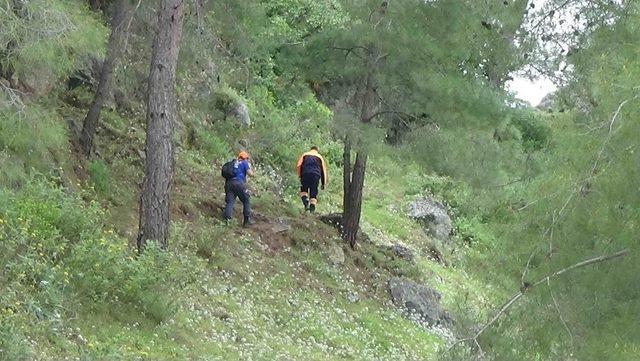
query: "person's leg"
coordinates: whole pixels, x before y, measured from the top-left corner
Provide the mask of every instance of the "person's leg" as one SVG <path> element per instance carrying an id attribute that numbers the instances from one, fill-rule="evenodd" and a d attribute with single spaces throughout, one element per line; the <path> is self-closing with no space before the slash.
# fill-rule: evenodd
<path id="1" fill-rule="evenodd" d="M 311 177 L 309 186 L 310 192 L 310 204 L 309 208 L 310 212 L 315 212 L 316 207 L 317 203 L 318 189 L 320 178 L 319 176 L 314 176 L 312 177 Z"/>
<path id="2" fill-rule="evenodd" d="M 227 221 L 228 220 L 232 219 L 234 206 L 236 195 L 234 191 L 232 182 L 225 182 L 225 202 L 226 204 L 224 213 L 224 217 Z"/>
<path id="3" fill-rule="evenodd" d="M 245 184 L 239 182 L 235 190 L 238 197 L 243 205 L 243 211 L 244 221 L 243 225 L 246 226 L 253 224 L 251 218 L 250 196 Z"/>
<path id="4" fill-rule="evenodd" d="M 301 185 L 300 196 L 305 209 L 306 210 L 310 209 L 309 208 L 309 188 L 306 181 L 306 177 L 304 174 L 301 178 Z"/>

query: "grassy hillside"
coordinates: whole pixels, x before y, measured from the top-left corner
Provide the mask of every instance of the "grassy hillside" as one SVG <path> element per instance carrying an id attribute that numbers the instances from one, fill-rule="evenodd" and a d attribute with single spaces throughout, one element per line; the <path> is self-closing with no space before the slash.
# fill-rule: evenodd
<path id="1" fill-rule="evenodd" d="M 425 72 L 406 75 L 403 63 L 390 68 L 422 86 L 407 109 L 415 123 L 397 125 L 392 118 L 359 126 L 342 113 L 341 104 L 326 99 L 331 75 L 337 89 L 359 70 L 355 65 L 322 73 L 305 47 L 314 34 L 330 40 L 354 16 L 372 17 L 364 7 L 349 15 L 337 1 L 214 1 L 205 15 L 189 8 L 178 71 L 179 121 L 174 139 L 176 164 L 171 199 L 172 232 L 167 252 L 152 244 L 141 254 L 135 250 L 140 189 L 143 178 L 147 82 L 150 49 L 156 15 L 151 2 L 142 2 L 127 29 L 126 45 L 114 73 L 113 87 L 101 115 L 94 154 L 86 160 L 78 142 L 82 122 L 94 96 L 99 59 L 104 55 L 109 31 L 105 15 L 79 0 L 43 0 L 0 5 L 0 196 L 0 360 L 159 360 L 182 359 L 221 360 L 635 360 L 638 354 L 637 327 L 632 321 L 639 302 L 633 258 L 586 268 L 529 292 L 524 283 L 586 258 L 624 248 L 632 250 L 637 227 L 637 192 L 630 192 L 629 180 L 637 179 L 636 123 L 619 119 L 619 128 L 612 126 L 611 113 L 633 119 L 635 88 L 628 84 L 622 105 L 617 98 L 584 111 L 582 100 L 570 102 L 579 81 L 564 89 L 555 105 L 561 111 L 544 113 L 517 104 L 508 94 L 472 74 L 472 51 L 464 43 L 478 35 L 463 22 L 428 30 L 429 50 L 438 57 L 425 62 Z M 342 211 L 342 138 L 347 131 L 357 134 L 368 156 L 359 247 L 353 251 L 325 217 Z M 224 194 L 220 166 L 242 149 L 250 150 L 257 175 L 249 181 L 256 225 L 241 229 L 239 204 L 232 224 L 221 221 Z M 387 282 L 397 276 L 436 288 L 454 321 L 452 327 L 429 326 L 393 305 Z M 329 185 L 319 196 L 318 214 L 303 213 L 294 162 L 312 145 L 318 145 L 329 164 Z M 409 203 L 427 195 L 443 203 L 453 220 L 451 240 L 444 246 L 407 215 Z M 504 13 L 476 2 L 468 9 L 446 2 L 429 2 L 425 15 L 450 23 L 446 14 L 464 14 L 460 21 L 477 22 L 472 11 Z M 527 294 L 484 333 L 478 345 L 460 344 L 452 351 L 447 347 L 478 329 L 518 289 Z M 491 24 L 483 23 L 478 55 L 502 51 L 484 48 L 494 40 Z M 250 109 L 251 125 L 244 127 L 231 113 L 240 102 Z M 459 47 L 453 55 L 470 58 L 461 63 L 443 64 L 452 46 Z M 408 261 L 391 248 L 397 244 L 407 247 L 415 257 Z M 578 59 L 577 65 L 588 69 L 591 60 Z M 597 162 L 608 165 L 599 174 Z"/>
<path id="2" fill-rule="evenodd" d="M 360 359 L 432 359 L 446 343 L 443 331 L 429 330 L 405 318 L 391 305 L 386 284 L 391 275 L 403 275 L 432 284 L 443 292 L 445 304 L 455 309 L 459 294 L 469 294 L 481 304 L 476 282 L 462 271 L 440 266 L 419 253 L 415 266 L 395 257 L 386 246 L 400 241 L 420 251 L 426 236 L 401 211 L 415 192 L 392 192 L 391 180 L 380 173 L 368 187 L 367 195 L 386 200 L 392 209 L 369 201 L 364 217 L 370 239 L 357 251 L 350 251 L 334 228 L 301 211 L 294 189 L 284 185 L 280 175 L 259 163 L 253 188 L 257 225 L 249 230 L 221 223 L 220 213 L 224 200 L 217 168 L 197 150 L 182 150 L 178 159 L 173 209 L 174 226 L 170 253 L 152 250 L 139 257 L 129 246 L 136 227 L 136 157 L 120 150 L 126 146 L 139 150 L 140 133 L 114 138 L 106 131 L 100 136 L 105 161 L 86 162 L 55 180 L 33 173 L 18 189 L 2 191 L 2 261 L 6 266 L 2 279 L 2 350 L 4 359 L 53 359 L 66 357 L 96 359 L 166 359 L 170 358 L 235 359 L 326 359 L 327 355 Z M 337 208 L 338 196 L 335 184 L 323 193 L 322 213 Z M 136 120 L 108 114 L 111 119 L 122 119 L 122 129 L 134 127 Z M 344 263 L 332 264 L 330 252 L 345 253 Z M 65 116 L 72 116 L 75 110 L 64 105 Z M 60 184 L 72 183 L 72 193 Z M 281 232 L 280 223 L 291 227 Z M 70 141 L 71 157 L 77 161 Z M 216 154 L 220 160 L 229 154 Z M 386 167 L 374 168 L 383 173 Z"/>

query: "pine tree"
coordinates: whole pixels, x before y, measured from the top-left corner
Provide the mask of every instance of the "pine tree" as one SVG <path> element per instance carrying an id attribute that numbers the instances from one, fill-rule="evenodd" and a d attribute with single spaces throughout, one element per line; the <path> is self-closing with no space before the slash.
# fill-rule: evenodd
<path id="1" fill-rule="evenodd" d="M 137 241 L 138 249 L 142 250 L 149 239 L 158 242 L 161 248 L 166 249 L 169 234 L 170 218 L 170 194 L 172 185 L 174 162 L 173 137 L 174 129 L 178 114 L 177 110 L 175 85 L 176 79 L 176 72 L 182 32 L 184 0 L 161 0 L 161 6 L 158 13 L 158 25 L 153 46 L 148 88 L 147 131 L 145 172 L 140 203 L 140 215 L 139 231 Z"/>

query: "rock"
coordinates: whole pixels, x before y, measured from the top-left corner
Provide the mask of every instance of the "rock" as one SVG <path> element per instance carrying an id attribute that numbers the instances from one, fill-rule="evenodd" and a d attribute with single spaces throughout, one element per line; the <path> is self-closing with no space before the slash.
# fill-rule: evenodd
<path id="1" fill-rule="evenodd" d="M 244 127 L 249 127 L 251 124 L 248 107 L 245 102 L 240 101 L 236 103 L 232 109 L 230 110 L 229 115 L 233 117 Z"/>
<path id="2" fill-rule="evenodd" d="M 277 218 L 272 226 L 272 231 L 275 233 L 282 233 L 287 232 L 291 230 L 291 226 L 286 219 L 282 218 Z"/>
<path id="3" fill-rule="evenodd" d="M 347 300 L 351 303 L 356 303 L 360 301 L 360 297 L 357 294 L 353 293 L 349 293 L 347 296 Z"/>
<path id="4" fill-rule="evenodd" d="M 438 291 L 425 285 L 421 285 L 407 279 L 399 277 L 394 277 L 389 280 L 389 289 L 394 305 L 404 310 L 411 315 L 415 315 L 422 321 L 431 326 L 436 325 L 451 326 L 452 320 L 448 313 L 441 308 L 440 303 L 442 296 Z"/>
<path id="5" fill-rule="evenodd" d="M 426 232 L 433 237 L 444 242 L 450 240 L 450 236 L 452 229 L 452 221 L 448 214 L 445 206 L 439 202 L 430 197 L 425 197 L 411 203 L 409 207 L 408 216 L 421 222 L 425 227 Z"/>
<path id="6" fill-rule="evenodd" d="M 319 216 L 319 220 L 324 223 L 332 226 L 338 229 L 341 229 L 342 215 L 341 213 L 329 213 L 331 214 L 327 214 Z"/>
<path id="7" fill-rule="evenodd" d="M 443 265 L 448 267 L 449 263 L 444 256 L 445 253 L 440 245 L 436 242 L 431 242 L 427 241 L 425 246 L 423 250 L 426 257 Z"/>
<path id="8" fill-rule="evenodd" d="M 55 85 L 56 79 L 55 75 L 47 70 L 42 69 L 30 68 L 29 71 L 21 72 L 18 76 L 20 84 L 30 93 L 36 96 L 44 96 L 50 93 Z"/>
<path id="9" fill-rule="evenodd" d="M 336 265 L 340 265 L 344 264 L 345 260 L 345 255 L 343 250 L 342 247 L 336 244 L 330 244 L 330 245 L 327 249 L 327 255 L 331 264 Z"/>
<path id="10" fill-rule="evenodd" d="M 395 244 L 391 246 L 391 250 L 395 256 L 396 256 L 409 262 L 413 263 L 414 261 L 414 256 L 413 251 L 407 247 L 403 245 L 399 244 Z"/>

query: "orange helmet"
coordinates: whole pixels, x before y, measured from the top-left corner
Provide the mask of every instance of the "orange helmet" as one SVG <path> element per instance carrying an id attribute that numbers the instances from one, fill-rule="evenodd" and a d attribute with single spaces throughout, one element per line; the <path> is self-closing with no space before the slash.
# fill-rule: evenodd
<path id="1" fill-rule="evenodd" d="M 249 153 L 245 151 L 240 151 L 238 155 L 238 159 L 245 160 L 243 159 L 248 159 L 249 157 Z"/>

